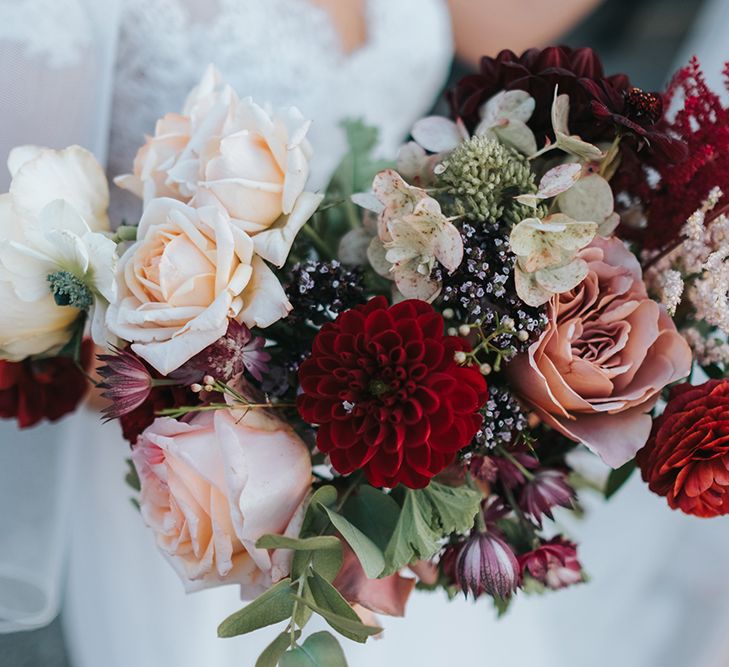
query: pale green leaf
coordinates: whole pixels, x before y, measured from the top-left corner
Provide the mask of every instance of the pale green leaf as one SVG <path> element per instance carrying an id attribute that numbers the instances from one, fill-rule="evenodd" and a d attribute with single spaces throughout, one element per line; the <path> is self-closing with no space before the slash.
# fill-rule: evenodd
<path id="1" fill-rule="evenodd" d="M 333 510 L 325 508 L 328 516 L 334 526 L 348 543 L 358 558 L 368 578 L 376 578 L 382 571 L 385 565 L 383 553 L 373 541 L 344 517 Z"/>
<path id="2" fill-rule="evenodd" d="M 400 506 L 390 495 L 369 485 L 362 485 L 351 495 L 342 509 L 342 515 L 376 544 L 382 552 L 384 552 L 395 529 L 400 513 Z"/>
<path id="3" fill-rule="evenodd" d="M 291 639 L 291 635 L 288 631 L 278 635 L 264 650 L 255 663 L 255 667 L 276 667 L 279 663 L 279 661 L 290 645 Z M 298 629 L 295 634 L 296 639 L 300 636 L 300 632 Z"/>
<path id="4" fill-rule="evenodd" d="M 305 640 L 303 644 L 283 654 L 280 663 L 280 667 L 347 667 L 347 662 L 341 647 L 335 638 L 328 632 L 322 631 L 313 634 Z"/>
<path id="5" fill-rule="evenodd" d="M 261 537 L 256 543 L 256 547 L 264 549 L 289 549 L 299 551 L 312 551 L 326 549 L 335 549 L 340 547 L 340 540 L 334 536 L 319 536 L 304 538 L 294 538 L 282 535 L 268 534 Z"/>
<path id="6" fill-rule="evenodd" d="M 295 599 L 311 608 L 316 613 L 321 616 L 330 623 L 330 625 L 338 627 L 354 636 L 362 637 L 361 641 L 365 641 L 366 637 L 381 633 L 383 628 L 366 625 L 360 621 L 345 617 L 305 599 L 300 597 L 294 596 Z"/>
<path id="7" fill-rule="evenodd" d="M 226 638 L 248 633 L 263 627 L 288 619 L 292 614 L 294 602 L 294 597 L 291 588 L 291 580 L 287 578 L 280 581 L 247 605 L 224 620 L 218 627 L 218 636 Z"/>
<path id="8" fill-rule="evenodd" d="M 328 610 L 340 617 L 347 619 L 354 622 L 360 622 L 358 615 L 346 600 L 333 585 L 314 572 L 309 580 L 309 585 L 315 604 L 321 608 Z M 352 633 L 346 628 L 329 619 L 327 619 L 332 628 L 343 635 L 352 640 L 362 642 L 366 640 L 367 636 L 360 633 Z"/>

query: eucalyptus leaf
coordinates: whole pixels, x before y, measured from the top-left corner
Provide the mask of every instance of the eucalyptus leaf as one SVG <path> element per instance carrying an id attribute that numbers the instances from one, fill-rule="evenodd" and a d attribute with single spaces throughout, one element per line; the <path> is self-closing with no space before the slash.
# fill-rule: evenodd
<path id="1" fill-rule="evenodd" d="M 291 580 L 287 578 L 280 581 L 247 605 L 224 620 L 218 627 L 218 636 L 224 638 L 234 637 L 243 634 L 249 633 L 260 628 L 288 619 L 292 615 L 295 598 L 291 588 Z"/>
<path id="2" fill-rule="evenodd" d="M 391 495 L 368 485 L 362 485 L 350 496 L 342 509 L 342 515 L 377 545 L 382 552 L 384 552 L 395 529 L 400 513 L 400 506 Z"/>
<path id="3" fill-rule="evenodd" d="M 135 466 L 131 458 L 126 460 L 128 467 L 128 471 L 125 477 L 125 481 L 129 487 L 138 492 L 141 491 L 141 483 Z"/>
<path id="4" fill-rule="evenodd" d="M 313 552 L 311 560 L 311 569 L 319 574 L 328 581 L 332 581 L 340 571 L 343 561 L 343 554 L 340 541 L 339 549 L 325 550 L 318 550 Z"/>
<path id="5" fill-rule="evenodd" d="M 365 625 L 361 621 L 342 616 L 326 608 L 324 608 L 312 602 L 300 597 L 294 596 L 295 599 L 311 608 L 316 613 L 325 619 L 334 627 L 340 628 L 353 636 L 362 637 L 358 641 L 363 642 L 370 636 L 378 634 L 382 632 L 382 628 L 374 626 Z"/>
<path id="6" fill-rule="evenodd" d="M 360 622 L 359 617 L 351 606 L 336 588 L 330 583 L 314 572 L 309 580 L 309 584 L 313 599 L 316 605 L 323 609 L 327 609 L 338 616 L 348 619 L 354 622 Z M 346 628 L 331 620 L 327 619 L 332 628 L 346 637 L 355 641 L 365 641 L 367 637 L 359 633 L 352 633 Z"/>
<path id="7" fill-rule="evenodd" d="M 611 498 L 628 480 L 636 468 L 636 464 L 635 460 L 630 460 L 622 466 L 611 471 L 606 482 L 604 494 L 606 499 Z"/>
<path id="8" fill-rule="evenodd" d="M 312 551 L 326 549 L 335 549 L 340 547 L 340 540 L 334 536 L 319 536 L 304 538 L 294 538 L 282 535 L 268 534 L 258 539 L 256 543 L 256 547 L 264 549 L 287 549 L 299 551 Z"/>
<path id="9" fill-rule="evenodd" d="M 303 644 L 283 654 L 280 663 L 280 667 L 347 667 L 347 663 L 342 649 L 335 637 L 325 630 L 313 634 L 305 640 Z"/>
<path id="10" fill-rule="evenodd" d="M 255 667 L 276 667 L 279 663 L 280 659 L 290 646 L 291 636 L 289 632 L 283 632 L 276 637 L 263 651 L 255 663 Z M 301 633 L 298 629 L 295 634 L 297 640 Z"/>
<path id="11" fill-rule="evenodd" d="M 310 497 L 299 534 L 299 539 L 322 536 L 327 530 L 330 524 L 329 519 L 324 511 L 323 507 L 333 506 L 337 499 L 337 491 L 332 485 L 326 485 L 316 490 Z M 291 569 L 292 577 L 295 579 L 302 575 L 312 557 L 309 551 L 295 551 L 292 561 Z M 326 562 L 331 565 L 334 561 L 325 558 Z"/>
<path id="12" fill-rule="evenodd" d="M 331 522 L 348 543 L 358 558 L 368 578 L 375 578 L 384 570 L 385 560 L 382 551 L 371 539 L 340 514 L 328 508 L 324 508 Z"/>

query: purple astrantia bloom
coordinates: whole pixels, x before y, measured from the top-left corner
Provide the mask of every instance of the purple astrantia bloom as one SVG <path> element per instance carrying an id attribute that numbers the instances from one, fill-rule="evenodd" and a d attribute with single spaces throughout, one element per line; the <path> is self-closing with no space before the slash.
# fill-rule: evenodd
<path id="1" fill-rule="evenodd" d="M 209 375 L 219 381 L 226 382 L 246 370 L 259 382 L 263 380 L 263 374 L 268 371 L 267 363 L 270 359 L 270 354 L 264 351 L 265 339 L 253 335 L 246 325 L 231 320 L 225 335 L 193 357 L 180 368 L 171 375 L 175 378 L 186 383 L 200 382 L 204 376 Z"/>
<path id="2" fill-rule="evenodd" d="M 515 592 L 520 580 L 520 567 L 516 556 L 510 546 L 493 531 L 480 531 L 473 533 L 463 545 L 456 559 L 455 566 L 456 581 L 465 594 L 471 593 L 475 599 L 484 593 L 504 600 Z"/>
<path id="3" fill-rule="evenodd" d="M 154 383 L 153 377 L 144 362 L 140 359 L 129 349 L 113 348 L 116 353 L 97 355 L 98 360 L 102 362 L 97 371 L 104 380 L 97 386 L 103 390 L 100 394 L 111 402 L 102 411 L 106 419 L 115 419 L 131 412 L 144 403 L 149 396 Z"/>
<path id="4" fill-rule="evenodd" d="M 523 576 L 528 575 L 554 591 L 583 581 L 582 567 L 577 558 L 576 545 L 561 536 L 557 536 L 531 551 L 519 556 L 519 562 Z"/>
<path id="5" fill-rule="evenodd" d="M 551 509 L 556 506 L 571 508 L 575 493 L 574 489 L 568 484 L 566 474 L 558 470 L 544 469 L 534 475 L 523 488 L 520 496 L 519 503 L 523 511 L 541 528 L 542 524 L 542 516 L 546 516 L 553 520 Z"/>

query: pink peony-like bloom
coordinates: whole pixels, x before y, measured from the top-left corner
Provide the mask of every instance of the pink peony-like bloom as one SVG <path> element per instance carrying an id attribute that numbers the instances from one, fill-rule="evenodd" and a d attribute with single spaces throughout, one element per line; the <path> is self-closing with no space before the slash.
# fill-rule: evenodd
<path id="1" fill-rule="evenodd" d="M 258 549 L 254 544 L 264 533 L 297 535 L 302 518 L 302 504 L 312 483 L 309 451 L 290 426 L 260 409 L 251 409 L 243 413 L 232 410 L 198 413 L 188 424 L 168 418 L 157 418 L 140 436 L 131 455 L 141 482 L 141 511 L 145 521 L 155 534 L 158 546 L 174 567 L 189 592 L 224 584 L 240 584 L 245 597 L 258 595 L 289 573 L 291 551 Z"/>
<path id="2" fill-rule="evenodd" d="M 539 339 L 507 366 L 507 375 L 514 389 L 546 423 L 573 440 L 583 443 L 612 467 L 618 467 L 632 458 L 648 439 L 652 422 L 649 414 L 664 387 L 688 375 L 692 358 L 690 349 L 664 308 L 648 297 L 638 261 L 618 238 L 598 238 L 577 255 L 588 264 L 588 273 L 584 281 L 571 291 L 553 296 L 548 305 L 549 325 Z"/>

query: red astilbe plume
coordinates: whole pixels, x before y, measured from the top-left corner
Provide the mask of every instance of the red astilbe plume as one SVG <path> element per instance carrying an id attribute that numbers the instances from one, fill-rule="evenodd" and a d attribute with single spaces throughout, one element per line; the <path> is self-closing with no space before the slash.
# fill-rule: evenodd
<path id="1" fill-rule="evenodd" d="M 91 386 L 81 368 L 70 357 L 56 357 L 45 359 L 26 359 L 20 362 L 12 362 L 0 360 L 0 418 L 15 418 L 20 428 L 26 428 L 34 425 L 43 420 L 55 421 L 74 410 L 81 402 Z M 93 346 L 89 339 L 82 344 L 81 353 L 81 362 L 85 370 L 89 368 Z"/>
<path id="2" fill-rule="evenodd" d="M 487 399 L 486 382 L 476 368 L 457 365 L 453 354 L 469 349 L 464 339 L 444 335 L 443 319 L 428 303 L 409 299 L 389 308 L 384 297 L 377 298 L 344 312 L 332 323 L 325 324 L 315 338 L 311 355 L 301 366 L 299 373 L 302 393 L 296 402 L 301 416 L 308 423 L 318 425 L 317 447 L 330 457 L 332 466 L 343 475 L 363 468 L 370 485 L 392 487 L 400 483 L 412 488 L 421 488 L 455 459 L 456 452 L 469 444 L 483 421 L 479 411 Z"/>
<path id="3" fill-rule="evenodd" d="M 625 229 L 626 236 L 639 237 L 646 249 L 661 249 L 676 243 L 683 225 L 716 185 L 729 194 L 729 106 L 725 107 L 719 96 L 710 89 L 701 70 L 698 59 L 694 56 L 688 65 L 676 74 L 666 93 L 664 108 L 669 109 L 682 98 L 683 104 L 672 120 L 665 119 L 663 126 L 667 132 L 683 141 L 688 147 L 688 158 L 680 164 L 671 164 L 657 160 L 651 161 L 650 166 L 660 176 L 656 185 L 649 180 L 633 173 L 631 183 L 626 183 L 626 190 L 644 203 L 647 225 L 646 229 L 636 230 Z M 729 91 L 729 62 L 724 67 L 725 85 Z"/>

